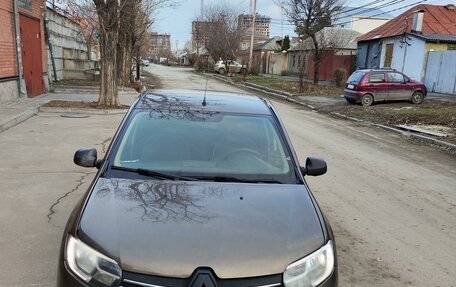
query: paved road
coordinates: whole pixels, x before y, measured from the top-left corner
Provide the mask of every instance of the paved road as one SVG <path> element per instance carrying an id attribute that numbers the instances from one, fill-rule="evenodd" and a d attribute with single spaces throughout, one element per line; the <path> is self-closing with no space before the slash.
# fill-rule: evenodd
<path id="1" fill-rule="evenodd" d="M 330 219 L 337 238 L 340 266 L 341 286 L 456 286 L 456 275 L 454 270 L 456 218 L 456 161 L 454 157 L 427 147 L 411 143 L 400 137 L 347 122 L 335 120 L 283 102 L 274 101 L 282 116 L 302 162 L 309 155 L 321 155 L 328 161 L 329 171 L 327 175 L 308 180 L 322 207 Z M 70 211 L 92 180 L 95 170 L 80 168 L 72 164 L 72 157 L 75 150 L 81 147 L 97 147 L 100 153 L 105 148 L 121 120 L 122 115 L 91 116 L 87 118 L 63 118 L 59 114 L 42 113 L 0 134 L 0 286 L 55 286 L 58 251 L 62 230 Z M 165 87 L 204 89 L 207 80 L 185 69 L 150 66 L 150 71 L 160 76 Z M 208 80 L 208 89 L 241 91 L 214 80 Z"/>
<path id="2" fill-rule="evenodd" d="M 339 254 L 341 286 L 456 286 L 456 269 L 454 265 L 456 254 L 456 158 L 438 150 L 412 142 L 400 136 L 354 123 L 336 119 L 307 110 L 293 104 L 272 100 L 279 111 L 302 163 L 308 155 L 320 155 L 328 161 L 329 171 L 325 176 L 307 179 L 321 206 L 329 218 L 336 235 Z M 185 69 L 164 67 L 152 65 L 148 70 L 162 77 L 164 88 L 200 88 L 205 86 L 205 79 Z M 236 92 L 246 92 L 226 86 L 222 86 L 214 80 L 209 80 L 208 89 L 222 88 Z"/>

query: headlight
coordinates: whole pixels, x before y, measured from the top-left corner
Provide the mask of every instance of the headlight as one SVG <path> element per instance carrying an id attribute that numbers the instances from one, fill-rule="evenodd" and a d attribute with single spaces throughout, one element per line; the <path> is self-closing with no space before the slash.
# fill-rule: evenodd
<path id="1" fill-rule="evenodd" d="M 111 287 L 119 285 L 122 272 L 117 263 L 113 260 L 107 257 L 80 241 L 69 235 L 67 240 L 66 249 L 66 257 L 67 263 L 72 272 L 74 272 L 79 278 L 93 286 L 101 287 L 102 286 L 107 286 Z"/>
<path id="2" fill-rule="evenodd" d="M 334 268 L 334 255 L 332 243 L 330 240 L 325 246 L 308 256 L 289 265 L 284 273 L 284 283 L 285 287 L 308 287 L 317 286 L 330 276 Z"/>

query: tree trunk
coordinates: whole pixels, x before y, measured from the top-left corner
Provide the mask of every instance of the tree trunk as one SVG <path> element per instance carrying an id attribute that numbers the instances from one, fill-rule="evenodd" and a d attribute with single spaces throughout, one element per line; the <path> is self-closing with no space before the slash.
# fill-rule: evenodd
<path id="1" fill-rule="evenodd" d="M 319 71 L 320 59 L 320 55 L 317 51 L 314 56 L 315 59 L 314 64 L 314 69 L 313 82 L 314 84 L 318 84 L 319 80 Z"/>
<path id="2" fill-rule="evenodd" d="M 101 41 L 101 68 L 100 91 L 98 105 L 109 106 L 118 106 L 120 105 L 117 92 L 116 70 L 116 49 L 112 45 L 112 40 L 115 36 L 116 31 L 102 31 L 100 39 Z"/>
<path id="3" fill-rule="evenodd" d="M 131 72 L 131 60 L 132 56 L 131 41 L 128 39 L 129 37 L 123 41 L 122 40 L 122 45 L 118 44 L 117 59 L 117 77 L 119 84 L 123 85 L 127 85 L 132 81 Z"/>
<path id="4" fill-rule="evenodd" d="M 89 43 L 87 45 L 87 59 L 90 63 L 91 59 L 92 45 L 93 44 Z"/>
<path id="5" fill-rule="evenodd" d="M 304 66 L 302 62 L 299 72 L 299 92 L 302 93 L 304 92 Z"/>
<path id="6" fill-rule="evenodd" d="M 117 92 L 117 64 L 116 59 L 118 35 L 118 12 L 119 8 L 117 0 L 94 0 L 97 8 L 100 24 L 100 37 L 101 67 L 100 90 L 98 105 L 109 106 L 118 106 L 120 105 Z"/>
<path id="7" fill-rule="evenodd" d="M 140 60 L 141 62 L 140 57 L 140 46 L 137 46 L 136 49 L 136 75 L 135 79 L 136 81 L 140 81 Z"/>
<path id="8" fill-rule="evenodd" d="M 123 7 L 120 12 L 119 34 L 119 38 L 117 46 L 117 79 L 119 84 L 124 85 L 128 85 L 132 80 L 131 72 L 132 44 L 132 36 L 134 24 L 136 4 L 137 1 L 133 0 L 121 0 L 120 2 Z"/>
<path id="9" fill-rule="evenodd" d="M 319 67 L 321 59 L 321 53 L 318 41 L 317 40 L 315 35 L 314 33 L 311 37 L 314 45 L 314 69 L 313 82 L 314 84 L 318 84 L 319 78 Z"/>

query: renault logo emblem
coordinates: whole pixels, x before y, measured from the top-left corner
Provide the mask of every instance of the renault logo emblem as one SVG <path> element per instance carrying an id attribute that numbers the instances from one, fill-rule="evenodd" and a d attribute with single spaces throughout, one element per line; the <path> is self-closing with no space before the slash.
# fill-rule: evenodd
<path id="1" fill-rule="evenodd" d="M 211 271 L 207 270 L 197 270 L 192 277 L 192 279 L 190 282 L 189 287 L 218 287 L 217 282 L 213 275 Z"/>

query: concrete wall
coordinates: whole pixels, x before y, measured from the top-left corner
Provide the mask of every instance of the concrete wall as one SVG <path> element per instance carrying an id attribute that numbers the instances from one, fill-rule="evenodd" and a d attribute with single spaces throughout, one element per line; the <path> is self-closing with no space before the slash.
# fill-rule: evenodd
<path id="1" fill-rule="evenodd" d="M 304 64 L 304 76 L 307 77 L 308 72 L 308 68 L 309 58 L 311 55 L 311 51 L 290 50 L 288 53 L 288 73 L 294 75 L 299 75 L 301 65 Z"/>
<path id="2" fill-rule="evenodd" d="M 402 72 L 411 78 L 415 80 L 422 81 L 424 77 L 425 44 L 424 40 L 409 35 L 407 41 L 410 45 L 405 44 L 403 37 L 395 37 L 384 39 L 382 43 L 382 47 L 380 63 L 380 68 L 384 68 L 385 57 L 386 49 L 386 44 L 394 44 L 391 68 L 395 69 L 398 71 Z"/>
<path id="3" fill-rule="evenodd" d="M 285 52 L 286 53 L 280 52 L 276 53 L 271 53 L 270 55 L 268 69 L 267 73 L 269 74 L 278 75 L 284 75 L 288 73 L 288 54 Z"/>
<path id="4" fill-rule="evenodd" d="M 425 79 L 424 83 L 430 92 L 434 92 L 455 95 L 456 97 L 456 50 L 451 51 L 432 51 L 428 53 L 426 69 L 425 75 Z"/>
<path id="5" fill-rule="evenodd" d="M 4 80 L 0 81 L 0 104 L 11 101 L 18 98 L 19 97 L 18 90 L 18 80 Z"/>
<path id="6" fill-rule="evenodd" d="M 87 79 L 87 74 L 83 71 L 95 68 L 96 61 L 89 61 L 87 55 L 87 47 L 82 41 L 80 36 L 81 30 L 80 25 L 61 14 L 51 9 L 47 8 L 46 11 L 46 15 L 48 22 L 48 26 L 56 69 L 57 80 L 70 79 Z M 54 82 L 54 76 L 52 62 L 49 49 L 47 45 L 49 73 L 50 80 Z M 92 51 L 91 59 L 96 59 L 96 54 Z"/>

